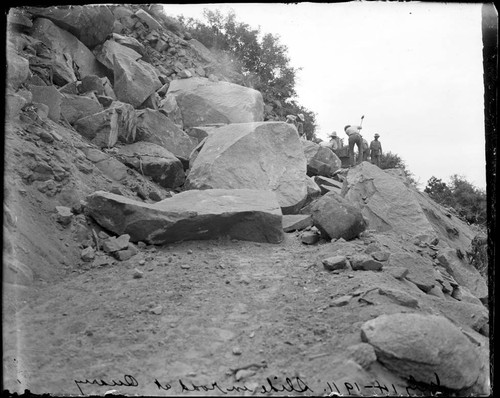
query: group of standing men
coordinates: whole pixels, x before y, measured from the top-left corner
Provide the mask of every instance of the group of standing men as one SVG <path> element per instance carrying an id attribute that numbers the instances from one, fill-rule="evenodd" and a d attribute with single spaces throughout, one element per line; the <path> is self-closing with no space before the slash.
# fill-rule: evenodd
<path id="1" fill-rule="evenodd" d="M 375 132 L 374 139 L 369 146 L 366 140 L 361 135 L 360 131 L 363 127 L 359 126 L 345 125 L 344 130 L 348 137 L 348 148 L 351 167 L 355 165 L 354 150 L 354 146 L 357 146 L 358 150 L 358 165 L 362 161 L 368 161 L 368 155 L 370 155 L 372 164 L 374 164 L 380 167 L 380 160 L 382 152 L 381 142 L 377 139 L 381 136 Z M 341 142 L 335 131 L 330 136 L 330 140 L 328 147 L 335 151 L 341 148 Z"/>
<path id="2" fill-rule="evenodd" d="M 345 125 L 344 130 L 348 137 L 348 148 L 351 167 L 355 165 L 354 146 L 356 145 L 358 149 L 358 165 L 362 161 L 367 161 L 370 154 L 371 163 L 380 167 L 380 161 L 382 153 L 381 143 L 378 139 L 381 135 L 375 133 L 373 142 L 372 140 L 369 146 L 368 143 L 361 135 L 360 131 L 362 126 Z M 303 113 L 296 116 L 294 115 L 286 115 L 286 122 L 295 126 L 301 139 L 306 140 L 307 138 L 304 133 L 303 124 L 305 120 Z M 335 131 L 329 136 L 330 142 L 326 145 L 334 152 L 342 148 L 342 142 Z"/>

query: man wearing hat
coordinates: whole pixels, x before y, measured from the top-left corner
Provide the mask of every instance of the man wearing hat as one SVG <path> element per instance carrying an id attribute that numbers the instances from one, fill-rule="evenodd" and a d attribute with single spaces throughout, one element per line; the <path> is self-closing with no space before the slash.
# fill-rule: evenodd
<path id="1" fill-rule="evenodd" d="M 382 154 L 382 150 L 380 141 L 377 139 L 381 136 L 377 133 L 375 133 L 373 142 L 371 140 L 370 146 L 371 162 L 379 167 L 380 167 L 380 159 Z"/>
<path id="2" fill-rule="evenodd" d="M 335 152 L 337 150 L 341 148 L 341 144 L 340 139 L 337 135 L 336 131 L 333 131 L 329 136 L 330 140 L 328 144 L 328 146 L 331 150 Z"/>
<path id="3" fill-rule="evenodd" d="M 358 165 L 363 159 L 363 139 L 359 131 L 363 128 L 360 126 L 345 125 L 344 129 L 345 133 L 349 136 L 348 142 L 349 148 L 350 164 L 352 168 L 355 164 L 354 157 L 354 146 L 356 145 L 358 148 Z"/>

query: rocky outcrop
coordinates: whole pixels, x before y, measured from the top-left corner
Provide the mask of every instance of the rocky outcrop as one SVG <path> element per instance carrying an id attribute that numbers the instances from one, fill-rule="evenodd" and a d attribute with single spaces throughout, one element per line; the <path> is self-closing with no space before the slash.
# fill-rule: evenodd
<path id="1" fill-rule="evenodd" d="M 208 79 L 200 77 L 194 77 L 194 78 L 175 80 L 170 83 L 168 93 L 175 95 L 178 104 L 182 114 L 183 124 L 185 128 L 215 123 L 241 123 L 258 122 L 263 120 L 263 102 L 262 95 L 258 91 L 231 83 L 225 82 L 213 82 Z"/>
<path id="2" fill-rule="evenodd" d="M 272 192 L 246 189 L 230 190 L 215 189 L 217 190 L 189 191 L 181 193 L 152 205 L 132 200 L 119 195 L 98 191 L 88 197 L 86 211 L 103 227 L 119 235 L 129 234 L 132 242 L 142 241 L 153 244 L 162 244 L 185 240 L 214 239 L 220 236 L 229 236 L 235 239 L 275 243 L 281 242 L 283 238 L 281 212 L 275 196 Z"/>
<path id="3" fill-rule="evenodd" d="M 306 170 L 306 162 L 296 129 L 288 124 L 281 122 L 260 122 L 231 124 L 217 129 L 214 133 L 207 137 L 206 141 L 194 162 L 187 178 L 186 185 L 188 189 L 211 189 L 215 188 L 236 189 L 242 188 L 268 190 L 275 192 L 284 214 L 290 214 L 298 211 L 306 199 L 307 195 Z"/>
<path id="4" fill-rule="evenodd" d="M 171 152 L 160 146 L 149 142 L 137 142 L 132 144 L 121 147 L 118 152 L 117 157 L 126 165 L 133 168 L 144 175 L 149 176 L 158 184 L 166 188 L 177 188 L 183 184 L 185 176 L 183 167 L 181 161 L 174 156 Z"/>
<path id="5" fill-rule="evenodd" d="M 469 387 L 475 384 L 479 377 L 481 365 L 476 348 L 466 336 L 454 325 L 444 317 L 430 315 L 398 313 L 400 314 L 383 315 L 367 322 L 362 326 L 361 335 L 362 340 L 372 345 L 375 349 L 378 361 L 384 364 L 387 368 L 406 379 L 413 377 L 416 381 L 428 384 L 436 382 L 436 374 L 439 379 L 440 385 L 450 389 L 459 390 Z"/>
<path id="6" fill-rule="evenodd" d="M 306 140 L 302 142 L 307 162 L 307 176 L 314 176 L 319 175 L 329 177 L 330 176 L 341 167 L 341 160 L 328 148 L 323 147 L 311 141 L 306 141 Z"/>
<path id="7" fill-rule="evenodd" d="M 114 20 L 114 16 L 107 6 L 64 6 L 43 8 L 39 7 L 31 7 L 27 10 L 35 16 L 46 18 L 52 21 L 58 26 L 74 35 L 84 44 L 91 49 L 97 45 L 103 43 L 112 32 Z"/>
<path id="8" fill-rule="evenodd" d="M 330 192 L 317 200 L 311 207 L 314 225 L 320 230 L 324 237 L 331 239 L 337 239 L 342 238 L 346 240 L 350 240 L 355 238 L 366 229 L 366 223 L 359 209 L 353 206 L 339 195 L 334 192 Z"/>

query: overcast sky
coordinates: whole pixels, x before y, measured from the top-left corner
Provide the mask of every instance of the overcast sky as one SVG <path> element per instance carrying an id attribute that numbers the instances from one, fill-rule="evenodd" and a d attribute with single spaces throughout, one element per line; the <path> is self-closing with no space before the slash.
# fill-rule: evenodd
<path id="1" fill-rule="evenodd" d="M 376 2 L 348 2 L 350 3 L 251 4 L 237 3 L 164 5 L 169 16 L 182 15 L 202 20 L 203 8 L 219 9 L 226 15 L 228 10 L 234 9 L 238 21 L 245 22 L 253 28 L 261 27 L 262 32 L 280 35 L 280 43 L 287 45 L 291 66 L 303 69 L 297 74 L 298 102 L 317 114 L 317 135 L 324 140 L 334 129 L 341 138 L 347 138 L 342 128 L 347 124 L 359 124 L 361 115 L 365 115 L 362 134 L 370 143 L 375 132 L 379 132 L 383 150 L 399 155 L 424 189 L 429 177 L 434 176 L 448 182 L 451 174 L 459 174 L 479 188 L 486 188 L 481 18 L 481 4 Z"/>

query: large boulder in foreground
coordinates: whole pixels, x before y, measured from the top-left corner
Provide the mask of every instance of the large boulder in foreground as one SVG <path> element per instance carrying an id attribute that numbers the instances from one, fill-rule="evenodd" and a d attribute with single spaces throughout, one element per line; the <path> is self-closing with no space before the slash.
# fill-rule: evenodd
<path id="1" fill-rule="evenodd" d="M 346 240 L 350 240 L 355 238 L 366 229 L 366 223 L 359 209 L 353 206 L 338 194 L 334 192 L 330 192 L 313 203 L 311 209 L 314 226 L 315 225 L 325 238 L 336 239 L 342 238 Z"/>
<path id="2" fill-rule="evenodd" d="M 45 7 L 29 7 L 27 10 L 35 16 L 46 18 L 52 21 L 58 26 L 74 35 L 84 44 L 91 49 L 97 45 L 105 41 L 108 36 L 112 33 L 115 18 L 107 6 L 78 6 L 73 5 L 69 6 Z"/>
<path id="3" fill-rule="evenodd" d="M 378 361 L 382 363 L 389 369 L 404 378 L 413 377 L 416 381 L 428 384 L 436 382 L 436 374 L 442 387 L 458 390 L 470 387 L 475 384 L 480 375 L 481 363 L 476 346 L 463 334 L 461 330 L 447 319 L 440 316 L 404 313 L 398 313 L 390 315 L 383 315 L 364 323 L 361 330 L 361 337 L 363 341 L 372 345 L 375 349 Z"/>
<path id="4" fill-rule="evenodd" d="M 216 189 L 202 191 L 196 190 L 184 192 L 154 204 L 147 204 L 103 191 L 95 192 L 87 198 L 86 211 L 103 227 L 119 235 L 129 234 L 132 242 L 142 241 L 152 244 L 162 244 L 185 240 L 213 239 L 222 236 L 228 236 L 235 239 L 274 243 L 283 241 L 282 216 L 275 194 L 269 191 L 241 189 L 233 190 Z"/>
<path id="5" fill-rule="evenodd" d="M 182 114 L 184 128 L 204 125 L 216 123 L 245 123 L 263 121 L 263 113 L 264 109 L 263 100 L 261 93 L 253 89 L 227 82 L 213 82 L 206 78 L 198 77 L 186 79 L 180 79 L 172 81 L 169 86 L 168 93 L 175 95 L 177 102 Z"/>
<path id="6" fill-rule="evenodd" d="M 330 176 L 341 167 L 341 162 L 335 153 L 328 148 L 320 146 L 320 145 L 308 140 L 302 141 L 307 162 L 307 176 L 314 176 L 318 175 L 327 177 Z"/>
<path id="7" fill-rule="evenodd" d="M 211 189 L 215 188 L 236 189 L 243 188 L 274 191 L 284 214 L 297 213 L 307 198 L 306 162 L 300 141 L 296 129 L 292 126 L 283 122 L 260 122 L 258 123 L 239 123 L 220 127 L 207 137 L 205 143 L 194 161 L 186 182 L 186 188 L 191 189 Z"/>
<path id="8" fill-rule="evenodd" d="M 435 235 L 434 229 L 426 217 L 412 190 L 399 178 L 387 173 L 369 162 L 362 162 L 361 164 L 349 170 L 347 177 L 347 182 L 344 186 L 342 193 L 347 201 L 359 207 L 370 228 L 380 232 L 393 231 L 401 235 L 406 234 L 412 235 L 420 234 Z"/>

